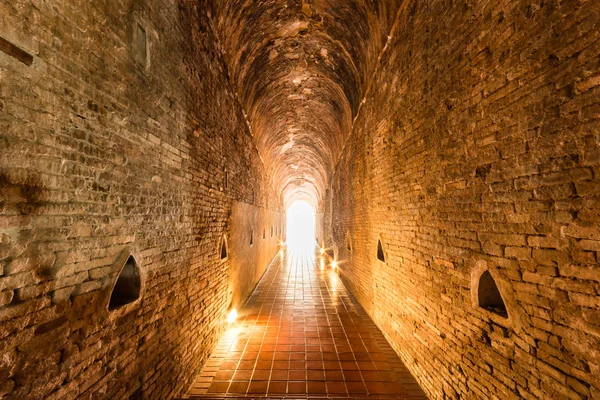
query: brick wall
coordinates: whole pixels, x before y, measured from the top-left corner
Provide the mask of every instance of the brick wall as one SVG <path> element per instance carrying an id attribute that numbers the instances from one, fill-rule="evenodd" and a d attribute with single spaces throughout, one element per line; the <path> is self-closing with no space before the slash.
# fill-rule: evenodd
<path id="1" fill-rule="evenodd" d="M 279 206 L 252 140 L 242 112 L 226 77 L 225 66 L 203 11 L 194 2 L 61 0 L 44 2 L 22 0 L 0 3 L 0 236 L 0 397 L 16 399 L 45 398 L 167 399 L 184 391 L 206 358 L 224 326 L 224 316 L 233 297 L 228 260 L 221 260 L 219 248 L 223 237 L 237 223 L 230 218 L 232 203 L 244 203 L 258 211 L 257 230 L 279 220 Z M 108 298 L 122 264 L 123 254 L 134 254 L 142 274 L 142 299 L 135 304 L 113 312 L 107 310 Z M 264 242 L 257 241 L 258 252 Z"/>
<path id="2" fill-rule="evenodd" d="M 328 245 L 338 245 L 342 278 L 379 325 L 431 398 L 570 398 L 600 398 L 600 227 L 600 1 L 420 1 L 404 1 L 391 38 L 354 125 L 333 178 L 333 214 Z M 472 275 L 487 268 L 495 278 L 508 309 L 508 318 L 499 317 L 472 303 Z M 379 234 L 385 247 L 386 264 L 377 260 L 376 249 Z M 345 245 L 348 232 L 353 244 L 351 253 Z"/>

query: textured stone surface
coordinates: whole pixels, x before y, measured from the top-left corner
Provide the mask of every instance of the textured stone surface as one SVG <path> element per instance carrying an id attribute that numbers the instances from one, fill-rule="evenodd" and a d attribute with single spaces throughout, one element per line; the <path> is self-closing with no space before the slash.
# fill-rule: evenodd
<path id="1" fill-rule="evenodd" d="M 228 307 L 241 304 L 278 245 L 269 228 L 281 220 L 282 207 L 300 198 L 317 206 L 318 238 L 339 261 L 342 279 L 372 317 L 431 398 L 600 398 L 600 229 L 600 63 L 599 0 L 466 1 L 258 0 L 207 1 L 69 0 L 16 0 L 0 2 L 0 396 L 8 398 L 134 398 L 167 399 L 181 394 L 204 363 L 220 335 Z M 124 258 L 133 253 L 142 271 L 141 300 L 109 314 L 108 297 Z M 477 278 L 487 270 L 495 278 L 508 310 L 508 319 L 478 307 Z M 385 262 L 377 260 L 377 239 L 382 240 Z M 230 250 L 226 259 L 219 257 L 224 237 Z"/>
<path id="2" fill-rule="evenodd" d="M 285 204 L 290 204 L 293 200 L 305 199 L 317 205 L 321 202 L 346 137 L 349 133 L 367 82 L 365 78 L 370 76 L 389 33 L 399 2 L 391 0 L 372 2 L 360 0 L 343 1 L 327 0 L 303 1 L 236 0 L 232 1 L 209 1 L 207 5 L 214 27 L 223 45 L 232 83 L 247 114 L 259 152 L 264 160 L 277 192 L 282 194 Z"/>
<path id="3" fill-rule="evenodd" d="M 596 1 L 552 1 L 424 2 L 413 0 L 402 3 L 393 37 L 383 55 L 331 183 L 332 203 L 325 216 L 329 246 L 338 245 L 342 278 L 389 339 L 431 398 L 600 398 L 600 268 L 598 264 L 600 208 L 600 78 L 600 3 Z M 483 265 L 495 273 L 505 297 L 510 319 L 499 319 L 471 303 L 471 273 Z M 377 235 L 383 238 L 388 262 L 376 260 Z M 349 234 L 353 247 L 350 253 L 345 245 Z"/>
<path id="4" fill-rule="evenodd" d="M 85 1 L 36 2 L 21 0 L 0 3 L 0 36 L 12 45 L 0 47 L 0 395 L 13 399 L 112 398 L 168 399 L 188 387 L 222 332 L 225 313 L 236 294 L 229 282 L 238 279 L 218 252 L 223 235 L 246 222 L 231 220 L 232 202 L 243 203 L 258 216 L 247 229 L 264 230 L 279 218 L 279 206 L 226 75 L 225 66 L 202 9 L 195 2 Z M 144 288 L 141 301 L 125 310 L 107 312 L 108 296 L 121 265 L 114 264 L 123 252 L 132 251 L 141 267 Z M 272 240 L 256 242 L 255 249 L 265 258 L 276 253 Z"/>
<path id="5" fill-rule="evenodd" d="M 230 220 L 232 221 L 229 233 L 229 251 L 228 264 L 230 281 L 229 285 L 232 291 L 231 305 L 237 310 L 241 309 L 255 285 L 262 276 L 274 255 L 278 253 L 280 246 L 281 235 L 283 231 L 283 224 L 280 213 L 241 202 L 235 202 L 232 207 Z"/>

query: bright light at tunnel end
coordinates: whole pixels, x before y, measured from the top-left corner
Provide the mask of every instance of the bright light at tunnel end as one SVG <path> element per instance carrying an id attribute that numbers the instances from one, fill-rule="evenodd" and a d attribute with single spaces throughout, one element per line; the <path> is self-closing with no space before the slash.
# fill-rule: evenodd
<path id="1" fill-rule="evenodd" d="M 316 224 L 316 217 L 315 210 L 311 204 L 302 200 L 298 200 L 291 205 L 287 211 L 287 220 L 286 243 L 287 247 L 291 249 L 314 251 L 316 240 L 315 234 Z"/>

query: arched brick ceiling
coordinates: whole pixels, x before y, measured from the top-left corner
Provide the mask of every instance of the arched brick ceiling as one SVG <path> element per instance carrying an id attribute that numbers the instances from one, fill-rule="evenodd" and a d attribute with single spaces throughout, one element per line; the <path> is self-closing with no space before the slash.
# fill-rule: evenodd
<path id="1" fill-rule="evenodd" d="M 222 45 L 232 82 L 249 120 L 257 147 L 275 186 L 287 204 L 296 199 L 307 199 L 317 206 L 323 196 L 340 153 L 379 55 L 385 44 L 398 8 L 400 1 L 334 0 L 219 0 L 206 3 L 216 33 Z"/>

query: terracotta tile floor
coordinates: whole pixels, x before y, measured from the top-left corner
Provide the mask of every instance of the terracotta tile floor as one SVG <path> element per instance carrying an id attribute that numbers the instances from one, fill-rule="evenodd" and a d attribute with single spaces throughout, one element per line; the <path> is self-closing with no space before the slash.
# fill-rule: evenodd
<path id="1" fill-rule="evenodd" d="M 328 398 L 380 398 L 427 399 L 421 389 L 370 318 L 345 288 L 334 271 L 311 251 L 290 251 L 288 255 L 281 251 L 258 284 L 238 318 L 217 346 L 213 354 L 189 391 L 188 397 L 217 398 L 247 397 Z"/>

